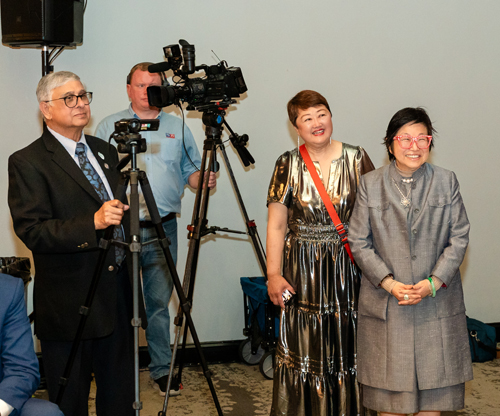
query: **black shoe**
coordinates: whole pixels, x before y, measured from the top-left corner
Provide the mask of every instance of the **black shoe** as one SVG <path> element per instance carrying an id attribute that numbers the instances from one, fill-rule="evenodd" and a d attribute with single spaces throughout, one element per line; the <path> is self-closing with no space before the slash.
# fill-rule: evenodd
<path id="1" fill-rule="evenodd" d="M 154 380 L 153 386 L 154 388 L 159 390 L 160 394 L 160 396 L 165 396 L 166 394 L 166 390 L 168 379 L 168 375 L 166 375 Z M 174 386 L 174 384 L 178 384 L 173 380 L 169 394 L 169 397 L 177 396 L 181 394 L 181 388 L 178 387 L 180 386 Z"/>

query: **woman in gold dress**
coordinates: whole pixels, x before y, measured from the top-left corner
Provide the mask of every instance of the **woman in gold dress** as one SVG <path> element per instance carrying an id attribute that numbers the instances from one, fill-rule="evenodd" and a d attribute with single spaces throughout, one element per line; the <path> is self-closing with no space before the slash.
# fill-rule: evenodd
<path id="1" fill-rule="evenodd" d="M 351 416 L 364 415 L 356 373 L 356 320 L 359 285 L 359 271 L 351 262 L 298 149 L 286 152 L 278 158 L 269 188 L 268 197 L 267 259 L 268 291 L 271 301 L 281 307 L 280 334 L 275 356 L 273 398 L 271 415 L 306 416 Z M 288 104 L 289 118 L 306 147 L 329 197 L 346 229 L 354 204 L 360 176 L 373 169 L 373 164 L 363 149 L 332 139 L 332 124 L 330 108 L 325 98 L 317 92 L 308 90 L 299 92 Z M 281 295 L 287 290 L 295 295 L 285 308 Z"/>

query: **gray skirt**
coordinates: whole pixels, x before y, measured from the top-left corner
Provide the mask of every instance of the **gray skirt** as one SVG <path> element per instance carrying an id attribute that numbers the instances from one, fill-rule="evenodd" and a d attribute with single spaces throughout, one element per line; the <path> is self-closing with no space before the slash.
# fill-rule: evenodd
<path id="1" fill-rule="evenodd" d="M 440 388 L 425 390 L 418 390 L 416 383 L 412 392 L 396 392 L 372 387 L 365 385 L 362 386 L 363 404 L 367 408 L 381 412 L 398 413 L 402 413 L 407 414 L 422 411 L 452 411 L 464 408 L 465 383 Z"/>

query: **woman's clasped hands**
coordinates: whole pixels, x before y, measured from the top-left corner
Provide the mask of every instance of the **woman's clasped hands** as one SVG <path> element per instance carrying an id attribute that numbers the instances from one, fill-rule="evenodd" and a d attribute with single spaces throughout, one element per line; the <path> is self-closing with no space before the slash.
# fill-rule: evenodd
<path id="1" fill-rule="evenodd" d="M 412 305 L 416 305 L 424 298 L 432 294 L 432 289 L 430 283 L 428 279 L 424 279 L 414 285 L 406 285 L 400 282 L 396 283 L 391 292 L 392 295 L 397 299 L 400 306 Z"/>

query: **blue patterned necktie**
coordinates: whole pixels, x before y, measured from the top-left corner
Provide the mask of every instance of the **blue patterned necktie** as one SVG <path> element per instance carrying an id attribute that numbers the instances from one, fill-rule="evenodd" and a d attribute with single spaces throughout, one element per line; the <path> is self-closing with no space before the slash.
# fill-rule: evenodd
<path id="1" fill-rule="evenodd" d="M 103 203 L 110 200 L 109 195 L 103 183 L 101 178 L 92 165 L 86 155 L 86 147 L 83 143 L 79 142 L 76 147 L 76 152 L 81 170 L 92 185 Z M 120 246 L 115 246 L 116 263 L 120 265 L 125 256 L 125 250 Z M 113 239 L 117 241 L 124 241 L 122 227 L 120 226 L 114 226 Z"/>

